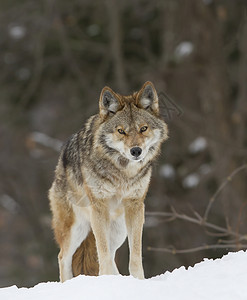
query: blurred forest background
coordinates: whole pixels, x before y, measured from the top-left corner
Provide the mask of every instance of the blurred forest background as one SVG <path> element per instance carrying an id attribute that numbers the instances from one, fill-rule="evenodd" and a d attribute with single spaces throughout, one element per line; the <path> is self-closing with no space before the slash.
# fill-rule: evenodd
<path id="1" fill-rule="evenodd" d="M 124 95 L 139 89 L 146 80 L 152 81 L 160 95 L 163 116 L 168 123 L 170 137 L 163 147 L 162 156 L 155 166 L 151 186 L 146 202 L 146 219 L 143 241 L 143 259 L 146 278 L 177 267 L 192 265 L 206 257 L 211 258 L 219 257 L 228 252 L 247 248 L 247 174 L 246 170 L 247 138 L 247 0 L 128 0 L 124 1 L 110 0 L 101 1 L 97 0 L 45 0 L 41 1 L 25 0 L 0 0 L 0 92 L 0 142 L 0 286 L 14 285 L 31 286 L 39 282 L 58 279 L 57 250 L 50 227 L 51 217 L 47 195 L 52 182 L 61 144 L 73 133 L 77 131 L 88 117 L 97 112 L 100 91 L 106 84 Z M 119 252 L 118 261 L 122 273 L 127 274 L 128 251 L 126 243 Z"/>

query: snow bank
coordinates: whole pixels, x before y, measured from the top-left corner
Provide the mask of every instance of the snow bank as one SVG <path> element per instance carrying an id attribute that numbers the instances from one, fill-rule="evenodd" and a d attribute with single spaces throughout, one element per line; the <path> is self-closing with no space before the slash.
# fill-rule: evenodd
<path id="1" fill-rule="evenodd" d="M 211 260 L 206 260 L 187 269 L 183 267 L 152 278 L 144 280 L 138 280 L 128 276 L 102 276 L 98 277 L 80 276 L 64 283 L 53 282 L 41 283 L 32 288 L 18 288 L 14 286 L 0 289 L 0 300 L 41 300 L 86 299 L 90 300 L 97 299 L 103 300 L 120 299 L 137 300 L 135 299 L 176 300 L 180 299 L 187 300 L 217 300 L 223 299 L 226 300 L 247 300 L 247 252 L 240 251 L 236 253 L 230 253 L 221 259 Z"/>

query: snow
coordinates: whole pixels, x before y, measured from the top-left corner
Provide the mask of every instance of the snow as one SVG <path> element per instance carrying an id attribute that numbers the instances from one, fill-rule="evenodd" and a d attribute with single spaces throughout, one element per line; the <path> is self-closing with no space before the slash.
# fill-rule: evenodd
<path id="1" fill-rule="evenodd" d="M 189 146 L 189 152 L 192 154 L 196 154 L 203 151 L 207 148 L 207 140 L 203 137 L 200 136 L 196 138 Z"/>
<path id="2" fill-rule="evenodd" d="M 60 151 L 63 144 L 60 140 L 53 138 L 52 138 L 44 133 L 40 132 L 32 132 L 30 136 L 31 139 L 35 142 L 47 147 L 49 147 L 53 149 L 58 152 Z"/>
<path id="3" fill-rule="evenodd" d="M 199 183 L 200 179 L 199 175 L 197 173 L 193 173 L 188 175 L 184 178 L 182 183 L 185 188 L 192 188 L 196 187 Z"/>
<path id="4" fill-rule="evenodd" d="M 176 47 L 175 52 L 175 56 L 177 59 L 181 59 L 188 56 L 192 53 L 194 49 L 194 45 L 190 42 L 188 41 L 184 41 L 182 42 Z"/>
<path id="5" fill-rule="evenodd" d="M 26 34 L 26 28 L 24 26 L 16 25 L 11 25 L 9 28 L 9 35 L 14 39 L 22 39 Z"/>
<path id="6" fill-rule="evenodd" d="M 130 276 L 109 276 L 91 277 L 82 275 L 72 279 L 64 283 L 55 282 L 41 283 L 32 288 L 18 288 L 14 286 L 0 289 L 0 300 L 47 300 L 88 299 L 92 300 L 96 299 L 105 300 L 113 299 L 136 300 L 140 299 L 171 300 L 198 300 L 196 299 L 205 300 L 247 300 L 247 252 L 243 251 L 234 253 L 230 253 L 222 258 L 214 260 L 205 260 L 186 270 L 183 266 L 176 270 L 149 279 L 141 280 L 136 279 Z"/>
<path id="7" fill-rule="evenodd" d="M 170 164 L 165 164 L 161 166 L 159 172 L 161 177 L 172 179 L 174 179 L 176 175 L 176 173 L 174 167 Z"/>
<path id="8" fill-rule="evenodd" d="M 14 214 L 17 212 L 19 204 L 18 206 L 18 204 L 13 198 L 6 194 L 4 194 L 0 196 L 0 205 L 10 212 Z"/>

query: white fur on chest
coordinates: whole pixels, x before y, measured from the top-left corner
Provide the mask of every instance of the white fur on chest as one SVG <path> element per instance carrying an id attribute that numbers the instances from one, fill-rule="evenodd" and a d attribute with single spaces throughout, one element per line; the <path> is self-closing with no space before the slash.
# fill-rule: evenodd
<path id="1" fill-rule="evenodd" d="M 151 168 L 148 172 L 143 178 L 137 179 L 135 183 L 135 177 L 140 169 L 137 171 L 133 166 L 123 171 L 123 175 L 119 179 L 119 180 L 113 183 L 99 180 L 95 175 L 91 173 L 87 178 L 87 183 L 86 183 L 92 194 L 97 199 L 104 199 L 108 200 L 112 199 L 115 202 L 121 202 L 122 199 L 130 198 L 134 197 L 142 198 L 148 187 L 151 175 Z"/>
<path id="2" fill-rule="evenodd" d="M 137 175 L 143 166 L 142 162 L 130 161 L 126 167 L 123 172 L 125 173 L 128 178 L 132 178 Z"/>

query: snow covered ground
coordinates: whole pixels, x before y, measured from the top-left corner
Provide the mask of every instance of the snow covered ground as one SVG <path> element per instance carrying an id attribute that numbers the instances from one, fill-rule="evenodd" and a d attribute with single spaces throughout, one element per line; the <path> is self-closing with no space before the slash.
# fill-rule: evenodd
<path id="1" fill-rule="evenodd" d="M 247 252 L 240 251 L 236 253 L 230 253 L 221 259 L 211 260 L 206 260 L 187 269 L 183 267 L 149 279 L 139 280 L 129 276 L 102 276 L 98 277 L 80 276 L 64 283 L 53 282 L 41 283 L 32 288 L 18 288 L 14 286 L 0 289 L 0 300 L 36 300 L 91 299 L 104 300 L 119 299 L 130 300 L 143 299 L 182 300 L 217 300 L 247 300 Z"/>

